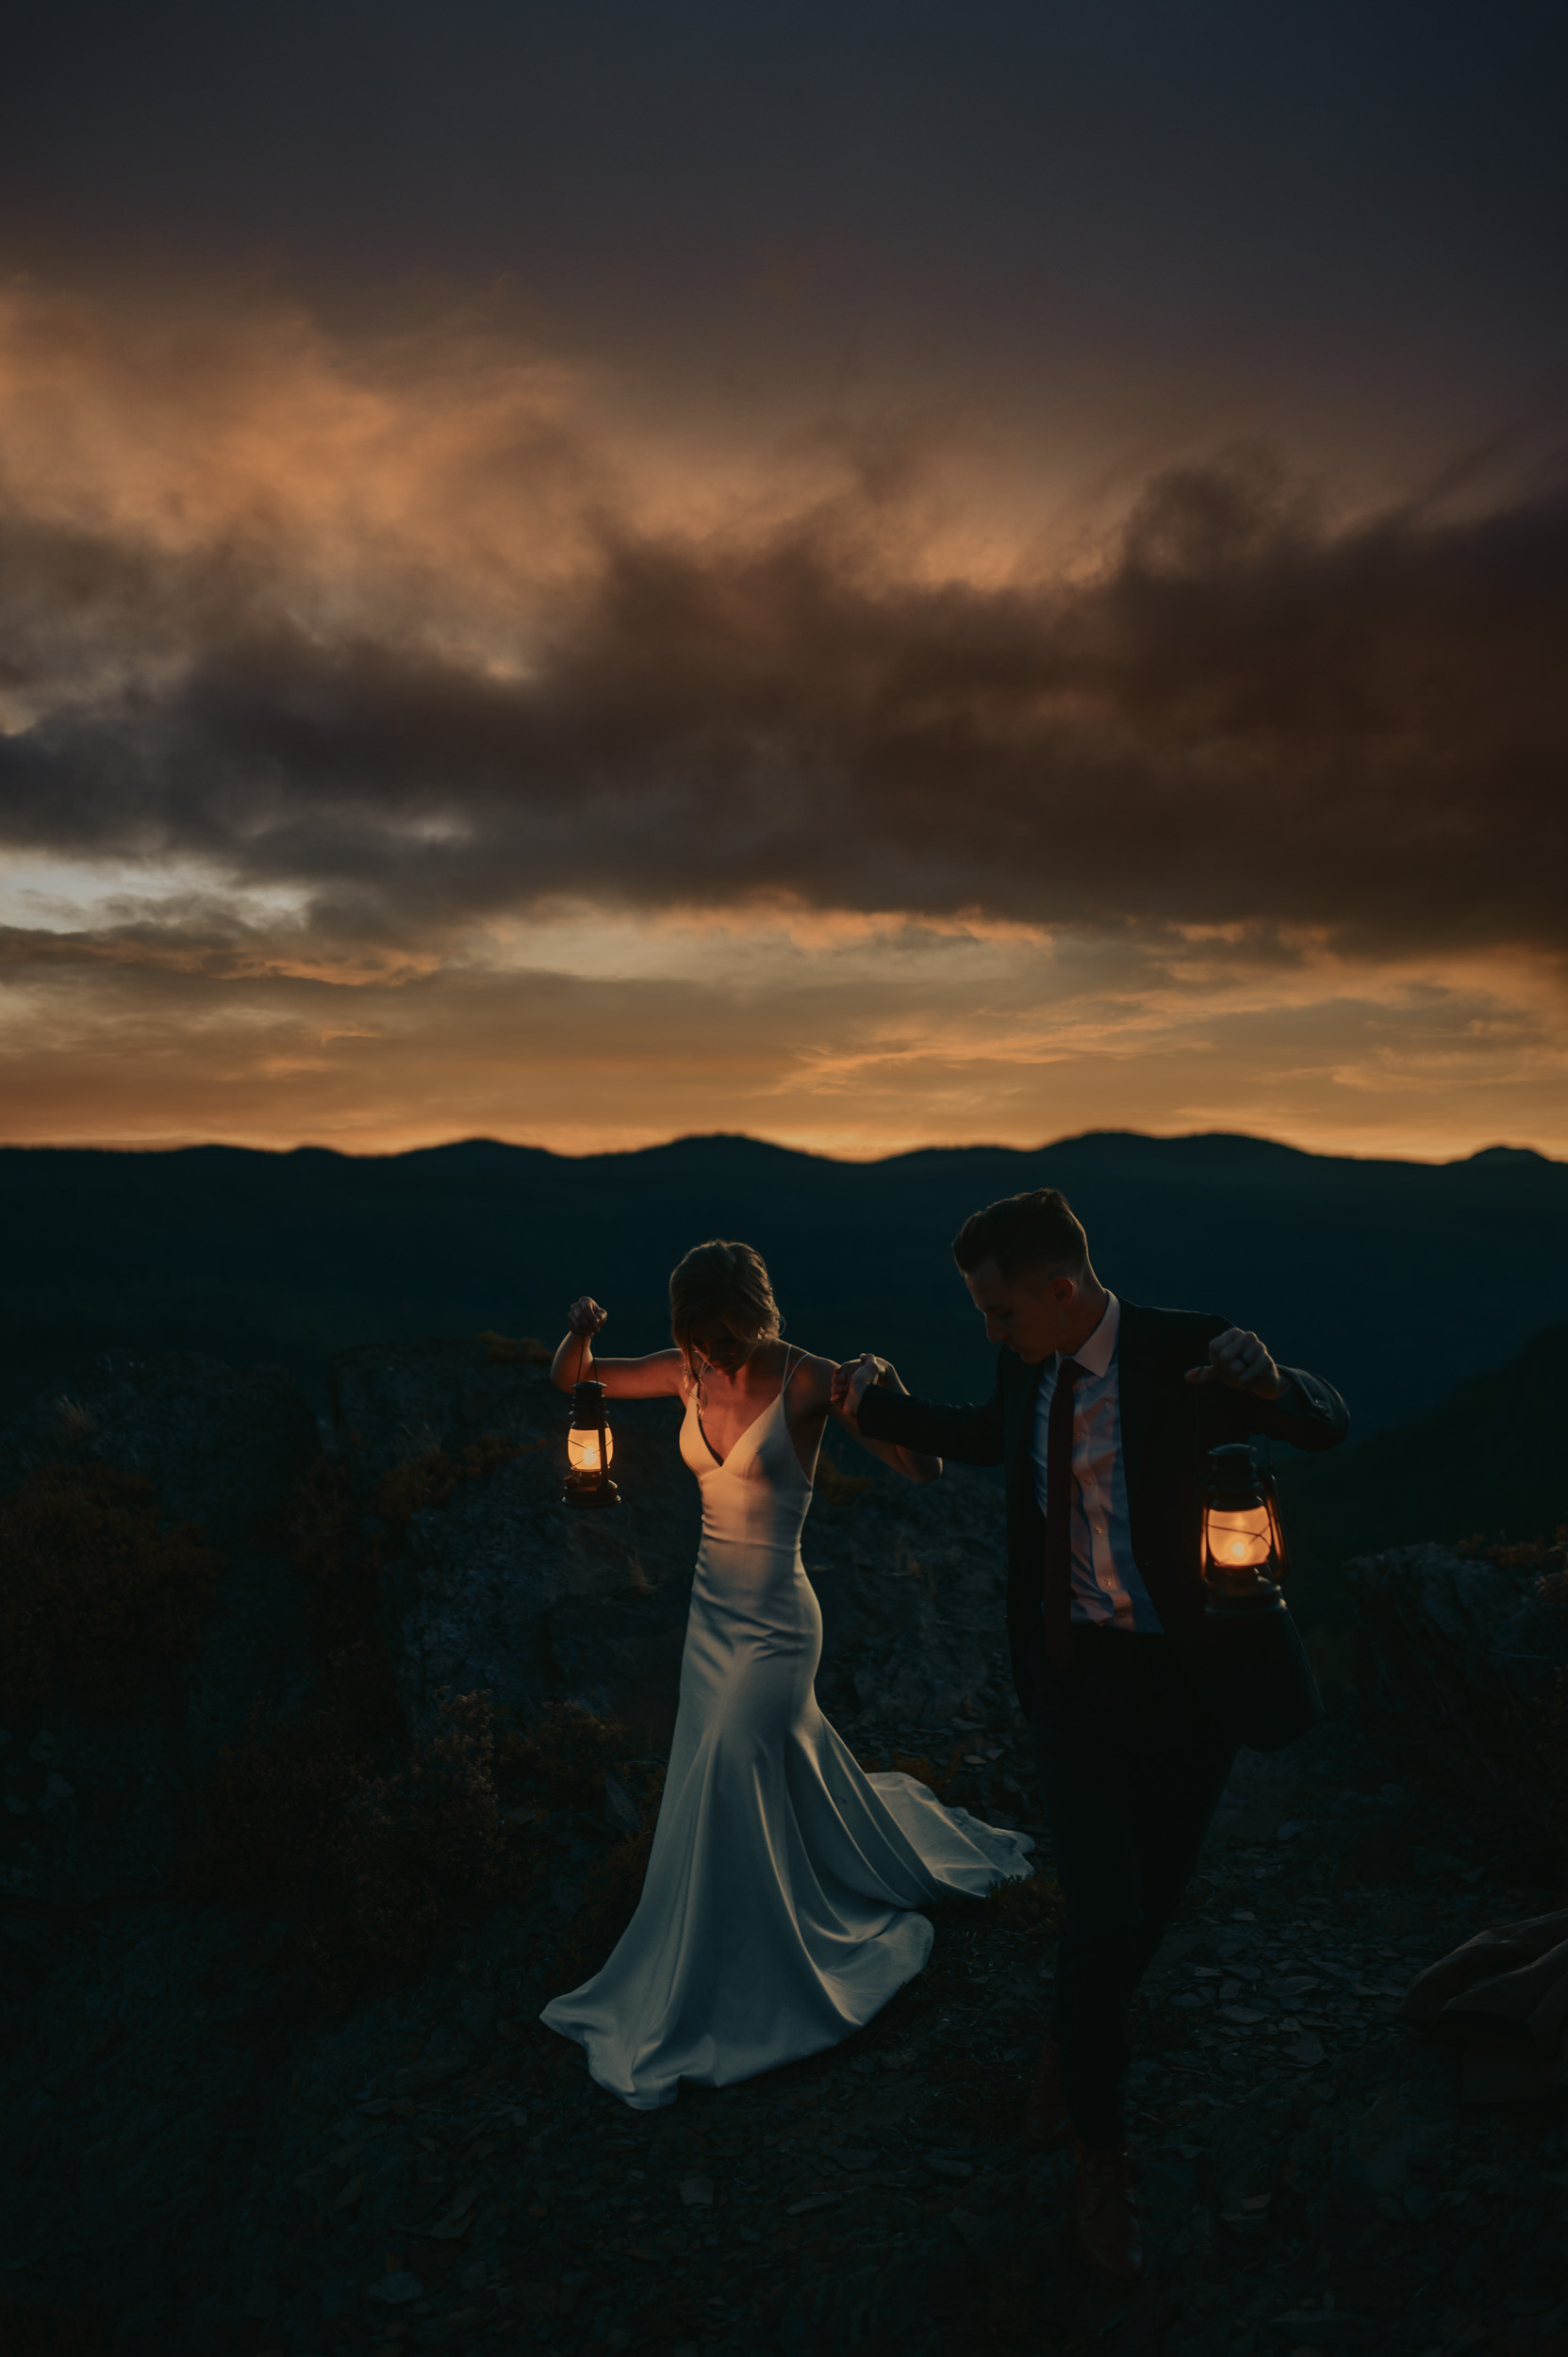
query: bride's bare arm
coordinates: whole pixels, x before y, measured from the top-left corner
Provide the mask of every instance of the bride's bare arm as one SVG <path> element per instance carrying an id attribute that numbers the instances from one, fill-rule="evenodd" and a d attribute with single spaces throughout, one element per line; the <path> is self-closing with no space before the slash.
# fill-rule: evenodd
<path id="1" fill-rule="evenodd" d="M 672 1348 L 637 1359 L 607 1359 L 595 1357 L 594 1341 L 609 1314 L 591 1296 L 582 1296 L 571 1305 L 567 1332 L 555 1353 L 550 1377 L 557 1389 L 568 1392 L 579 1381 L 600 1381 L 611 1396 L 648 1397 L 681 1392 L 684 1368 L 680 1352 Z"/>
<path id="2" fill-rule="evenodd" d="M 917 1484 L 938 1479 L 943 1470 L 943 1459 L 900 1444 L 868 1437 L 860 1430 L 849 1402 L 849 1378 L 854 1362 L 848 1362 L 834 1373 L 830 1411 L 837 1423 L 855 1439 L 858 1444 Z M 879 1379 L 884 1386 L 902 1392 L 905 1388 L 890 1362 L 878 1360 Z"/>

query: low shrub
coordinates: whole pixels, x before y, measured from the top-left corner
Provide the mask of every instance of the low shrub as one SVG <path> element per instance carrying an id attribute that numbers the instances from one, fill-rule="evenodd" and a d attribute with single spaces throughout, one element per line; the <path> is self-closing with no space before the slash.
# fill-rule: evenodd
<path id="1" fill-rule="evenodd" d="M 394 1525 L 405 1524 L 419 1510 L 445 1504 L 461 1483 L 484 1476 L 510 1459 L 545 1442 L 519 1443 L 494 1433 L 486 1433 L 454 1459 L 437 1446 L 404 1464 L 394 1467 L 384 1476 L 377 1492 L 376 1507 L 384 1518 Z"/>
<path id="2" fill-rule="evenodd" d="M 193 1893 L 264 1911 L 292 1926 L 292 1959 L 327 2001 L 343 2002 L 371 1977 L 416 1967 L 442 1916 L 478 1902 L 525 1898 L 536 1871 L 503 1816 L 497 1777 L 501 1742 L 496 1713 L 487 1694 L 443 1697 L 443 1728 L 395 1765 L 382 1763 L 355 1738 L 352 1719 L 329 1700 L 301 1714 L 253 1725 L 242 1741 L 223 1752 L 205 1800 L 203 1838 L 187 1863 L 185 1880 Z"/>
<path id="3" fill-rule="evenodd" d="M 108 2330 L 103 2318 L 56 2307 L 25 2306 L 8 2298 L 0 2298 L 0 2348 L 8 2357 L 102 2357 L 108 2348 Z"/>
<path id="4" fill-rule="evenodd" d="M 513 1338 L 490 1329 L 479 1331 L 475 1339 L 484 1345 L 487 1362 L 494 1364 L 519 1363 L 536 1366 L 550 1366 L 554 1355 L 550 1346 L 534 1337 Z"/>
<path id="5" fill-rule="evenodd" d="M 602 1809 L 604 1775 L 617 1771 L 631 1741 L 631 1731 L 622 1722 L 601 1718 L 573 1702 L 551 1703 L 541 1719 L 526 1731 L 506 1736 L 503 1749 L 503 1764 L 509 1776 L 538 1791 L 550 1806 Z"/>
<path id="6" fill-rule="evenodd" d="M 217 1583 L 219 1558 L 195 1525 L 162 1520 L 146 1479 L 102 1464 L 45 1466 L 32 1473 L 0 1506 L 0 1700 L 12 1708 L 44 1707 L 63 1681 L 95 1709 L 124 1710 L 156 1664 L 194 1656 L 202 1643 Z"/>
<path id="7" fill-rule="evenodd" d="M 1503 1569 L 1539 1569 L 1549 1577 L 1568 1571 L 1568 1525 L 1560 1525 L 1551 1539 L 1541 1537 L 1519 1542 L 1489 1539 L 1480 1532 L 1459 1543 L 1455 1551 L 1462 1558 L 1484 1560 Z"/>
<path id="8" fill-rule="evenodd" d="M 1030 1938 L 1048 1937 L 1058 1930 L 1065 1917 L 1065 1900 L 1060 1887 L 1053 1877 L 1038 1869 L 1032 1876 L 994 1884 L 983 1902 L 989 1921 L 1005 1933 Z"/>

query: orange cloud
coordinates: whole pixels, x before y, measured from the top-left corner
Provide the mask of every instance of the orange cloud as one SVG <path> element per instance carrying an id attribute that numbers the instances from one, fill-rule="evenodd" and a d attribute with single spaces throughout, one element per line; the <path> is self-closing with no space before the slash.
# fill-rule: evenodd
<path id="1" fill-rule="evenodd" d="M 374 1152 L 480 1132 L 574 1151 L 622 1149 L 692 1129 L 738 1129 L 801 1146 L 855 1156 L 982 1138 L 1024 1146 L 1092 1127 L 1252 1129 L 1319 1149 L 1445 1158 L 1503 1138 L 1568 1156 L 1568 1011 L 1530 960 L 1473 961 L 1446 973 L 1432 965 L 1237 972 L 1184 981 L 1152 955 L 1072 936 L 1043 948 L 906 929 L 894 959 L 886 936 L 844 941 L 804 956 L 785 933 L 754 936 L 743 969 L 728 964 L 704 929 L 682 941 L 665 925 L 621 935 L 605 972 L 550 970 L 547 929 L 533 965 L 451 962 L 422 973 L 292 973 L 256 960 L 242 967 L 114 952 L 124 945 L 68 935 L 6 938 L 0 989 L 12 1009 L 0 1055 L 1 1133 L 10 1142 L 324 1144 Z"/>
<path id="2" fill-rule="evenodd" d="M 551 1143 L 630 1144 L 686 1128 L 738 1127 L 851 1153 L 981 1134 L 1028 1142 L 1084 1126 L 1257 1127 L 1296 1142 L 1446 1154 L 1506 1133 L 1562 1144 L 1565 701 L 1558 652 L 1568 614 L 1568 508 L 1550 491 L 1502 507 L 1328 515 L 1277 470 L 1243 457 L 1147 482 L 1114 534 L 1048 572 L 1029 546 L 967 545 L 905 436 L 868 428 L 714 465 L 636 425 L 619 390 L 467 317 L 419 334 L 335 340 L 302 313 L 239 302 L 199 317 L 11 289 L 0 303 L 1 844 L 16 861 L 0 967 L 11 1016 L 8 1135 L 413 1143 L 472 1129 Z"/>

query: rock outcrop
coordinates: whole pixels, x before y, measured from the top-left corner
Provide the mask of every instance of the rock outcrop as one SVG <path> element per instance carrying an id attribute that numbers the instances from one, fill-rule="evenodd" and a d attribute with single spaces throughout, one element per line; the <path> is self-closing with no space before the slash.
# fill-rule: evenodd
<path id="1" fill-rule="evenodd" d="M 434 1725 L 440 1692 L 485 1689 L 524 1721 L 558 1698 L 628 1720 L 648 1750 L 661 1749 L 674 1722 L 681 1647 L 701 1524 L 696 1486 L 679 1459 L 673 1402 L 615 1402 L 613 1414 L 619 1509 L 573 1513 L 560 1505 L 566 1405 L 539 1367 L 491 1359 L 478 1341 L 355 1349 L 332 1362 L 335 1426 L 360 1508 L 391 1539 L 388 1481 L 439 1457 L 454 1467 L 492 1436 L 513 1452 L 480 1477 L 458 1482 L 444 1500 L 409 1515 L 383 1580 L 382 1624 L 410 1727 L 421 1734 Z M 825 1468 L 804 1538 L 804 1558 L 824 1611 L 823 1703 L 830 1712 L 943 1722 L 986 1689 L 1002 1702 L 1003 1529 L 1000 1490 L 984 1476 L 956 1469 L 937 1484 L 918 1490 L 866 1458 L 864 1475 Z"/>
<path id="2" fill-rule="evenodd" d="M 654 1749 L 671 1723 L 686 1600 L 699 1531 L 695 1488 L 675 1453 L 676 1415 L 666 1401 L 615 1403 L 615 1469 L 625 1504 L 606 1511 L 573 1511 L 561 1507 L 567 1405 L 539 1366 L 494 1356 L 482 1342 L 453 1339 L 408 1346 L 369 1346 L 340 1355 L 329 1369 L 336 1434 L 358 1508 L 388 1555 L 382 1579 L 381 1631 L 393 1662 L 399 1699 L 414 1734 L 432 1731 L 441 1693 L 486 1690 L 523 1722 L 556 1697 L 629 1719 Z M 417 1499 L 420 1468 L 442 1459 L 461 1474 L 469 1451 L 489 1469 L 455 1482 L 446 1496 L 400 1519 L 399 1476 Z"/>
<path id="3" fill-rule="evenodd" d="M 1342 1568 L 1355 1603 L 1357 1679 L 1361 1691 L 1391 1714 L 1440 1739 L 1449 1763 L 1506 1788 L 1520 1803 L 1546 1819 L 1551 1805 L 1533 1764 L 1541 1738 L 1541 1705 L 1568 1661 L 1568 1614 L 1543 1598 L 1540 1564 L 1495 1561 L 1425 1543 L 1353 1559 Z"/>
<path id="4" fill-rule="evenodd" d="M 1483 1930 L 1417 1976 L 1401 2006 L 1407 2020 L 1463 2042 L 1465 2080 L 1472 2095 L 1480 2085 L 1489 2091 L 1482 2100 L 1529 2100 L 1568 2085 L 1568 1909 Z"/>

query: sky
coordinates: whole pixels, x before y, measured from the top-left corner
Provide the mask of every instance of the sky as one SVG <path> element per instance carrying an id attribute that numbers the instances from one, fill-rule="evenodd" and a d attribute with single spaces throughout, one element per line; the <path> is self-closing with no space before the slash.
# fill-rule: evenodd
<path id="1" fill-rule="evenodd" d="M 380 1152 L 479 1133 L 585 1153 L 722 1129 L 856 1158 L 963 1140 L 1029 1146 L 1092 1128 L 1252 1131 L 1324 1152 L 1451 1159 L 1502 1141 L 1568 1157 L 1568 324 L 1561 11 L 1543 6 L 958 5 L 494 5 L 483 0 L 60 4 L 9 37 L 0 139 L 0 1142 L 165 1146 L 200 1140 Z"/>

